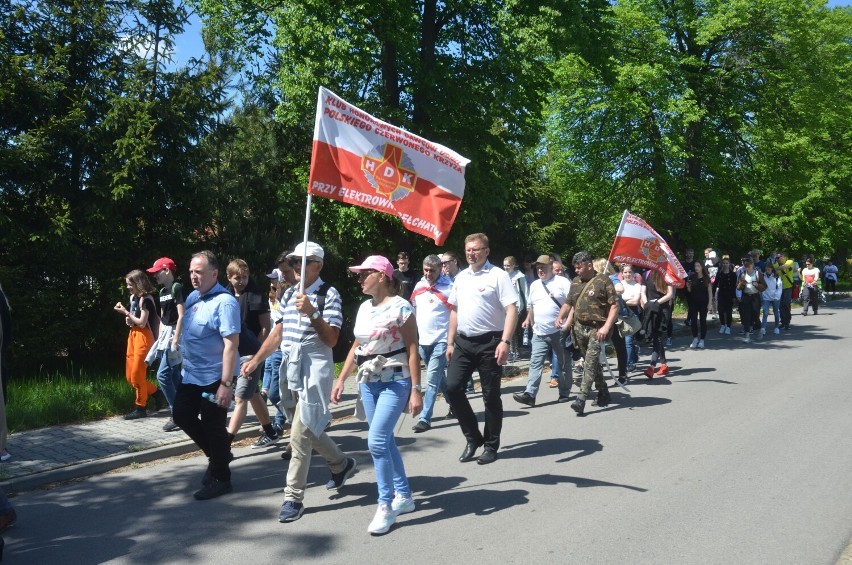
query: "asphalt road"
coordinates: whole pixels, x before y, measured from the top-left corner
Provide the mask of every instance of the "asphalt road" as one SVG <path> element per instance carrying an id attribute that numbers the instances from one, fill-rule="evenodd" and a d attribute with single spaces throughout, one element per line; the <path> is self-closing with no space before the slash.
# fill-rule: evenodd
<path id="1" fill-rule="evenodd" d="M 130 469 L 15 497 L 19 524 L 5 533 L 7 563 L 241 563 L 463 563 L 693 563 L 828 564 L 836 562 L 852 535 L 852 389 L 849 366 L 852 361 L 852 300 L 824 307 L 818 317 L 794 315 L 792 331 L 747 346 L 735 336 L 708 335 L 706 351 L 672 348 L 669 379 L 633 378 L 629 395 L 614 388 L 612 405 L 602 410 L 589 405 L 587 417 L 579 418 L 564 404 L 556 404 L 556 390 L 544 388 L 534 409 L 519 406 L 510 394 L 522 390 L 524 378 L 504 385 L 505 420 L 499 461 L 486 467 L 456 461 L 465 443 L 454 421 L 437 420 L 431 432 L 413 435 L 410 417 L 401 422 L 399 441 L 418 506 L 383 537 L 371 537 L 365 530 L 375 511 L 376 487 L 363 424 L 351 419 L 334 424 L 332 436 L 358 459 L 360 469 L 339 494 L 323 489 L 329 473 L 318 457 L 314 459 L 303 519 L 291 524 L 277 523 L 286 464 L 275 450 L 240 449 L 233 465 L 235 493 L 208 502 L 192 500 L 205 466 L 198 457 Z M 440 404 L 435 413 L 444 415 L 447 405 Z"/>

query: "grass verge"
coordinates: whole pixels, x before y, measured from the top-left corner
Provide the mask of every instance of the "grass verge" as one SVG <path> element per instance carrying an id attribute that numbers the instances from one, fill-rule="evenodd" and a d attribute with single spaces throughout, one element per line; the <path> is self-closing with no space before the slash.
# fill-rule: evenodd
<path id="1" fill-rule="evenodd" d="M 133 407 L 134 391 L 123 377 L 114 373 L 90 373 L 81 370 L 68 373 L 56 373 L 11 379 L 8 385 L 7 423 L 10 433 L 68 423 L 90 421 L 128 412 Z M 156 383 L 155 378 L 148 378 L 151 382 Z"/>

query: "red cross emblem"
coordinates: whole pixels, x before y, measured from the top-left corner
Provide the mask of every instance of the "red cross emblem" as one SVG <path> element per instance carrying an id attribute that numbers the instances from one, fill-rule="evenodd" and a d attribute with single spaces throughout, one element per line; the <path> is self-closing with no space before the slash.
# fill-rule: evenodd
<path id="1" fill-rule="evenodd" d="M 641 244 L 641 251 L 650 261 L 657 262 L 665 262 L 666 260 L 662 248 L 658 239 L 654 237 L 644 238 Z"/>
<path id="2" fill-rule="evenodd" d="M 389 198 L 400 188 L 412 193 L 418 176 L 415 171 L 400 167 L 403 155 L 403 148 L 387 143 L 384 147 L 383 155 L 380 159 L 367 155 L 362 158 L 362 170 L 375 181 L 377 193 Z M 391 200 L 399 200 L 399 195 Z"/>

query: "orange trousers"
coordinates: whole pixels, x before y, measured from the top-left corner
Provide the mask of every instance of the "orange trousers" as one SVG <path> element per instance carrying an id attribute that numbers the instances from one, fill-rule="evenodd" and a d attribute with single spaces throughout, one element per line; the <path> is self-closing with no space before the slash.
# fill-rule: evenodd
<path id="1" fill-rule="evenodd" d="M 149 328 L 132 327 L 127 340 L 126 361 L 126 380 L 135 389 L 135 404 L 140 407 L 146 408 L 148 397 L 156 392 L 156 387 L 147 380 L 147 366 L 145 359 L 147 354 L 154 343 L 153 334 Z"/>

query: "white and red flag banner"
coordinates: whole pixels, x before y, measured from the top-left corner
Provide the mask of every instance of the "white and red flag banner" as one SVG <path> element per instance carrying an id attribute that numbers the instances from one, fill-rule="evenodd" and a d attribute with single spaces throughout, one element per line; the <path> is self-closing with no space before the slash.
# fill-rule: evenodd
<path id="1" fill-rule="evenodd" d="M 632 214 L 625 210 L 609 256 L 609 261 L 615 263 L 627 263 L 657 271 L 665 277 L 666 282 L 676 288 L 680 288 L 684 286 L 687 274 L 667 243 L 650 225 L 641 218 Z"/>
<path id="2" fill-rule="evenodd" d="M 435 245 L 442 245 L 446 239 L 459 210 L 464 194 L 464 172 L 469 160 L 449 149 L 380 120 L 353 106 L 321 86 L 319 90 L 308 191 L 311 194 L 394 215 L 400 218 L 406 229 L 434 239 Z"/>

